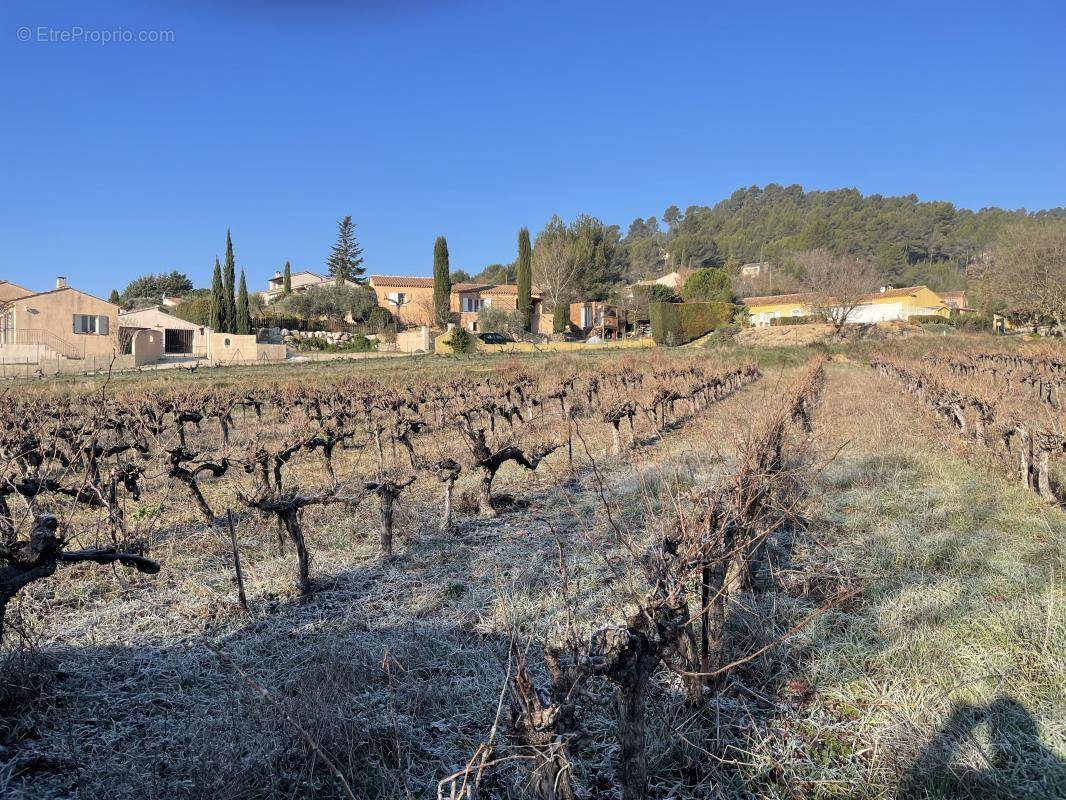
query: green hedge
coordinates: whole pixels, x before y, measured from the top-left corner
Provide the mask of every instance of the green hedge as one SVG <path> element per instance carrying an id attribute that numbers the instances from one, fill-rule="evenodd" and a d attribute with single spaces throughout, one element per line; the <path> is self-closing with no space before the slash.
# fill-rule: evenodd
<path id="1" fill-rule="evenodd" d="M 679 303 L 654 302 L 649 304 L 649 314 L 653 338 L 660 345 L 680 345 L 685 344 L 731 322 L 736 309 L 734 304 L 723 302 Z"/>
<path id="2" fill-rule="evenodd" d="M 806 325 L 814 323 L 816 321 L 814 317 L 807 315 L 803 316 L 776 317 L 771 319 L 769 324 L 774 327 L 781 326 Z"/>
<path id="3" fill-rule="evenodd" d="M 965 330 L 991 330 L 993 327 L 993 320 L 992 316 L 976 312 L 964 312 L 952 317 L 952 321 L 956 327 Z"/>
<path id="4" fill-rule="evenodd" d="M 908 317 L 908 323 L 916 325 L 927 324 L 933 324 L 954 325 L 954 319 L 933 314 L 926 314 L 924 315 L 912 315 Z"/>

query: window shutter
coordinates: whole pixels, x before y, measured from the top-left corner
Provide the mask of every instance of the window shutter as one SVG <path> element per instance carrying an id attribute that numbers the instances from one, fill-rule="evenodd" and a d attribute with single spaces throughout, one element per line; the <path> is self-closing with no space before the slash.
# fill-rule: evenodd
<path id="1" fill-rule="evenodd" d="M 99 316 L 98 319 L 97 332 L 101 335 L 109 335 L 109 318 L 106 316 Z"/>

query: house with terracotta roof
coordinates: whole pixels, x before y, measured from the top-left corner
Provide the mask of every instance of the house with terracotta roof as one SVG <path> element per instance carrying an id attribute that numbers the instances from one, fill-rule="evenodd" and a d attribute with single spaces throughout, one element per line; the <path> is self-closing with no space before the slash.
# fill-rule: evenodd
<path id="1" fill-rule="evenodd" d="M 917 286 L 897 288 L 886 286 L 864 297 L 862 301 L 848 316 L 848 323 L 872 324 L 905 320 L 914 315 L 929 315 L 950 316 L 950 308 L 940 296 L 925 286 Z M 751 316 L 751 324 L 758 326 L 769 326 L 773 318 L 810 316 L 820 296 L 812 291 L 785 295 L 750 297 L 742 299 Z"/>
<path id="2" fill-rule="evenodd" d="M 429 277 L 371 275 L 367 283 L 376 293 L 379 305 L 390 310 L 399 323 L 406 325 L 434 325 L 433 279 Z M 512 311 L 517 310 L 517 286 L 512 284 L 468 283 L 452 284 L 449 302 L 451 322 L 474 332 L 478 331 L 478 312 L 489 307 Z M 542 314 L 542 298 L 538 287 L 531 289 L 531 327 L 534 331 L 551 333 L 551 319 Z"/>
<path id="3" fill-rule="evenodd" d="M 41 292 L 33 292 L 6 281 L 0 283 L 0 357 L 34 357 L 80 359 L 115 355 L 118 345 L 118 306 L 67 285 L 66 277 L 59 276 L 55 288 Z"/>
<path id="4" fill-rule="evenodd" d="M 291 274 L 291 290 L 295 293 L 306 291 L 309 287 L 322 285 L 333 282 L 333 278 L 309 271 L 304 270 Z M 284 295 L 284 277 L 281 271 L 277 270 L 273 276 L 268 279 L 268 287 L 266 291 L 259 294 L 266 304 Z"/>

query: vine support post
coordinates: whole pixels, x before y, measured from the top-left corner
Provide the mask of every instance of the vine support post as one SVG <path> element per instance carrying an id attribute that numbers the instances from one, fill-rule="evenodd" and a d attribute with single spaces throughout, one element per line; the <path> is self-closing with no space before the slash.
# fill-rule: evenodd
<path id="1" fill-rule="evenodd" d="M 233 517 L 233 513 L 231 509 L 227 509 L 227 520 L 233 556 L 234 565 L 238 594 L 238 601 L 242 609 L 246 614 L 250 613 L 246 595 L 237 537 Z"/>

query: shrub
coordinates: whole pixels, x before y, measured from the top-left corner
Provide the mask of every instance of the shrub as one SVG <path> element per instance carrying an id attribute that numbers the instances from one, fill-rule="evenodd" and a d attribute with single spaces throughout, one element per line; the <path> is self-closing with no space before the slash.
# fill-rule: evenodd
<path id="1" fill-rule="evenodd" d="M 523 318 L 519 311 L 510 311 L 489 306 L 481 309 L 478 313 L 477 318 L 479 331 L 493 332 L 513 337 L 524 330 Z"/>
<path id="2" fill-rule="evenodd" d="M 808 315 L 803 316 L 775 317 L 770 320 L 770 326 L 781 326 L 804 325 L 815 323 L 816 321 L 815 317 Z"/>
<path id="3" fill-rule="evenodd" d="M 964 312 L 952 318 L 953 322 L 959 329 L 972 331 L 985 330 L 991 330 L 993 326 L 993 321 L 992 316 L 976 312 Z"/>
<path id="4" fill-rule="evenodd" d="M 736 343 L 733 335 L 728 334 L 724 328 L 713 332 L 701 343 L 704 348 L 713 349 L 732 346 Z"/>
<path id="5" fill-rule="evenodd" d="M 379 332 L 393 323 L 393 315 L 391 311 L 383 307 L 375 307 L 369 314 L 367 318 L 367 324 L 372 332 Z"/>
<path id="6" fill-rule="evenodd" d="M 670 346 L 685 344 L 721 326 L 731 322 L 736 310 L 731 303 L 719 302 L 705 303 L 651 303 L 650 308 L 650 317 L 653 337 L 657 344 Z"/>
<path id="7" fill-rule="evenodd" d="M 933 314 L 927 314 L 925 315 L 912 315 L 908 317 L 908 323 L 915 325 L 929 324 L 950 325 L 955 325 L 954 319 Z"/>
<path id="8" fill-rule="evenodd" d="M 724 270 L 715 268 L 706 268 L 698 270 L 688 277 L 682 288 L 682 297 L 687 302 L 724 302 L 731 303 L 734 299 L 731 280 L 729 276 Z"/>
<path id="9" fill-rule="evenodd" d="M 376 351 L 378 346 L 378 341 L 370 339 L 364 336 L 356 335 L 348 342 L 341 347 L 342 351 L 355 352 L 367 352 Z"/>
<path id="10" fill-rule="evenodd" d="M 315 336 L 300 339 L 298 343 L 298 350 L 304 350 L 321 351 L 330 349 L 330 344 L 324 338 Z"/>
<path id="11" fill-rule="evenodd" d="M 460 327 L 456 327 L 452 331 L 451 335 L 447 342 L 451 347 L 454 353 L 461 354 L 466 354 L 472 352 L 475 347 L 474 337 L 464 328 Z"/>

